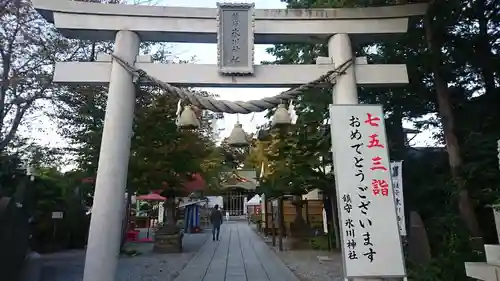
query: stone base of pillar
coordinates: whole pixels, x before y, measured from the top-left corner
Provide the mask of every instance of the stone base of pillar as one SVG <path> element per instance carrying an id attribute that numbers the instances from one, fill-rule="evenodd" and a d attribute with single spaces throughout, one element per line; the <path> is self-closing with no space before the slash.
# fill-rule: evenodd
<path id="1" fill-rule="evenodd" d="M 500 281 L 500 245 L 484 245 L 486 260 L 486 262 L 465 262 L 466 276 L 479 280 L 492 281 Z M 495 223 L 497 230 L 497 234 L 500 240 L 500 205 L 494 205 L 490 207 L 492 207 L 494 214 L 495 219 Z"/>
<path id="2" fill-rule="evenodd" d="M 478 280 L 493 281 L 500 281 L 500 245 L 485 245 L 486 262 L 466 262 L 465 267 L 467 276 Z"/>
<path id="3" fill-rule="evenodd" d="M 182 252 L 182 242 L 183 234 L 180 230 L 175 232 L 169 231 L 161 231 L 161 229 L 155 234 L 155 238 L 153 251 L 157 253 L 178 253 Z"/>
<path id="4" fill-rule="evenodd" d="M 42 264 L 41 255 L 35 252 L 30 252 L 27 257 L 27 259 L 23 268 L 21 280 L 24 281 L 39 281 L 41 277 Z"/>

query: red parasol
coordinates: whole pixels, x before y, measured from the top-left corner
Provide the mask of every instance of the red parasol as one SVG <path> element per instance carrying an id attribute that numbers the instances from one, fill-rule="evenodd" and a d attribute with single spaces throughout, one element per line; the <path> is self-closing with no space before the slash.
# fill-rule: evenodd
<path id="1" fill-rule="evenodd" d="M 168 199 L 158 194 L 152 193 L 151 194 L 143 195 L 139 196 L 136 198 L 137 200 L 150 201 L 164 201 Z"/>

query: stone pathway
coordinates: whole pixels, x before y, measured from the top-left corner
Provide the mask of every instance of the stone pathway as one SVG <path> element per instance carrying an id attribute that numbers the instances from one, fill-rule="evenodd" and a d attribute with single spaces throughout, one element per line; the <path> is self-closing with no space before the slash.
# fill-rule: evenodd
<path id="1" fill-rule="evenodd" d="M 131 246 L 143 254 L 133 257 L 120 257 L 117 270 L 116 277 L 116 281 L 173 281 L 188 262 L 193 258 L 206 242 L 213 242 L 206 239 L 209 237 L 208 233 L 200 233 L 198 234 L 186 234 L 183 240 L 183 253 L 175 254 L 158 254 L 152 253 L 153 243 L 137 243 Z M 82 250 L 81 250 L 42 255 L 42 264 L 41 281 L 82 281 L 83 275 L 85 252 Z"/>
<path id="2" fill-rule="evenodd" d="M 300 281 L 250 227 L 246 222 L 234 222 L 230 221 L 223 224 L 221 228 L 221 232 L 220 241 L 211 241 L 210 237 L 207 242 L 196 255 L 179 274 L 175 281 Z"/>

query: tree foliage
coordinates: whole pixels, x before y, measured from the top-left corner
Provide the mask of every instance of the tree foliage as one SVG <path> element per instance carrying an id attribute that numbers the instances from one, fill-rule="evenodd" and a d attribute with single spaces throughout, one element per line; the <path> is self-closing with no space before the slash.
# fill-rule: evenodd
<path id="1" fill-rule="evenodd" d="M 261 153 L 265 154 L 266 168 L 265 175 L 263 179 L 264 183 L 271 184 L 269 192 L 275 194 L 283 194 L 300 196 L 318 187 L 325 186 L 326 174 L 322 168 L 323 164 L 322 158 L 317 149 L 310 149 L 315 146 L 319 146 L 324 141 L 317 137 L 320 135 L 316 127 L 299 124 L 284 128 L 270 129 L 269 140 Z"/>
<path id="2" fill-rule="evenodd" d="M 472 261 L 475 247 L 468 239 L 480 235 L 487 241 L 495 240 L 491 210 L 485 207 L 499 198 L 499 187 L 498 161 L 495 149 L 500 130 L 498 122 L 499 87 L 499 72 L 493 65 L 498 64 L 500 7 L 493 1 L 432 1 L 427 16 L 411 18 L 407 34 L 394 36 L 383 41 L 353 47 L 357 56 L 367 56 L 369 63 L 406 63 L 411 83 L 405 87 L 391 88 L 377 88 L 359 87 L 360 103 L 382 104 L 386 113 L 386 122 L 391 158 L 395 160 L 404 160 L 405 193 L 406 207 L 421 214 L 428 228 L 436 272 L 431 275 L 419 274 L 416 280 L 465 280 L 463 262 L 468 259 Z M 331 101 L 330 90 L 313 89 L 300 96 L 295 107 L 298 117 L 297 124 L 313 126 L 318 130 L 327 122 L 327 106 Z M 325 41 L 315 44 L 279 44 L 267 50 L 275 56 L 277 64 L 313 63 L 316 56 L 328 56 Z M 434 141 L 445 145 L 445 149 L 432 149 L 414 148 L 407 146 L 403 125 L 404 120 L 415 122 L 420 129 L 439 129 Z M 288 8 L 330 8 L 402 4 L 401 1 L 353 1 L 291 0 L 286 2 Z M 329 146 L 319 146 L 313 141 L 309 141 L 306 150 L 328 156 Z M 299 161 L 303 149 L 294 149 L 286 153 L 290 162 Z M 316 169 L 312 164 L 307 169 Z M 286 169 L 284 175 L 292 172 Z"/>
<path id="3" fill-rule="evenodd" d="M 133 142 L 131 153 L 131 159 L 130 168 L 132 184 L 148 189 L 162 189 L 162 185 L 168 186 L 171 192 L 176 188 L 182 193 L 182 183 L 191 180 L 192 174 L 203 172 L 201 166 L 204 159 L 210 155 L 213 144 L 213 140 L 208 136 L 200 133 L 204 131 L 190 131 L 180 130 L 175 123 L 177 107 L 177 100 L 167 96 L 158 96 L 151 105 L 139 109 L 136 114 L 136 118 Z M 202 118 L 202 123 L 208 122 L 207 118 Z"/>
<path id="4" fill-rule="evenodd" d="M 5 149 L 10 142 L 14 139 L 23 120 L 36 110 L 40 111 L 45 105 L 44 101 L 52 99 L 60 93 L 61 89 L 52 83 L 52 72 L 55 61 L 76 60 L 81 52 L 82 46 L 81 42 L 76 42 L 62 38 L 57 32 L 54 27 L 46 23 L 32 7 L 30 1 L 22 0 L 4 0 L 0 7 L 0 131 L 0 151 Z"/>
<path id="5" fill-rule="evenodd" d="M 147 87 L 142 89 L 138 92 L 133 129 L 134 133 L 133 137 L 129 167 L 129 184 L 133 189 L 145 192 L 162 188 L 162 184 L 174 187 L 179 186 L 181 181 L 187 181 L 191 173 L 204 172 L 201 167 L 203 162 L 209 155 L 214 144 L 212 123 L 216 116 L 208 112 L 201 112 L 201 128 L 195 131 L 183 131 L 178 129 L 176 125 L 177 100 L 167 96 L 157 89 Z M 71 141 L 71 149 L 74 153 L 79 169 L 83 170 L 89 177 L 94 177 L 97 171 L 97 166 L 100 149 L 100 141 L 104 124 L 104 118 L 106 97 L 103 89 L 84 88 L 79 90 L 77 95 L 70 99 L 64 100 L 65 105 L 59 112 L 58 116 L 63 134 Z M 208 93 L 197 93 L 206 95 Z"/>

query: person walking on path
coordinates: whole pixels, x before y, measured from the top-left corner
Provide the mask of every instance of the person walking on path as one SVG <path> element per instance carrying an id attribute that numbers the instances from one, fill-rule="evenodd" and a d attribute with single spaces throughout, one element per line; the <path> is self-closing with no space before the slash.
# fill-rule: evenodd
<path id="1" fill-rule="evenodd" d="M 219 240 L 220 227 L 223 222 L 223 217 L 222 213 L 219 209 L 219 205 L 217 204 L 216 204 L 213 209 L 210 216 L 210 221 L 212 225 L 212 229 L 213 241 L 218 240 Z"/>

